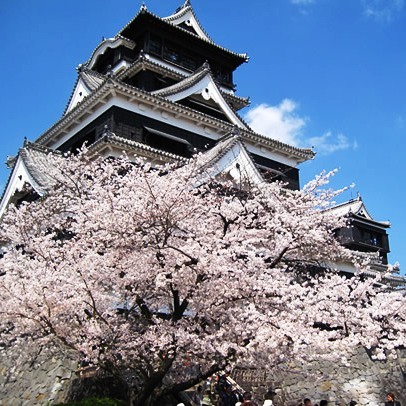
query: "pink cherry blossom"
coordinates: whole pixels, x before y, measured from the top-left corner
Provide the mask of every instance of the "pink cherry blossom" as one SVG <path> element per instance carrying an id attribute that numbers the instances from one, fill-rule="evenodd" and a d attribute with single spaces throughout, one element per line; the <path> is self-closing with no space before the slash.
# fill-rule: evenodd
<path id="1" fill-rule="evenodd" d="M 77 353 L 80 359 L 116 374 L 130 386 L 135 405 L 189 388 L 217 371 L 234 366 L 247 367 L 286 368 L 291 360 L 299 361 L 323 356 L 332 359 L 343 359 L 356 345 L 372 348 L 378 359 L 393 354 L 396 348 L 406 344 L 405 297 L 397 292 L 379 289 L 375 280 L 362 277 L 366 256 L 345 250 L 334 238 L 334 230 L 345 223 L 327 211 L 338 192 L 324 188 L 331 174 L 323 174 L 299 191 L 288 190 L 278 183 L 244 186 L 243 190 L 231 182 L 201 176 L 198 157 L 182 168 L 149 166 L 126 159 L 89 159 L 83 153 L 72 157 L 48 156 L 53 161 L 55 186 L 44 198 L 9 209 L 0 227 L 0 239 L 4 247 L 4 255 L 0 260 L 2 306 L 0 312 L 1 339 L 7 351 L 29 352 L 41 345 L 56 345 Z M 353 278 L 345 277 L 331 264 L 350 263 L 359 271 Z"/>

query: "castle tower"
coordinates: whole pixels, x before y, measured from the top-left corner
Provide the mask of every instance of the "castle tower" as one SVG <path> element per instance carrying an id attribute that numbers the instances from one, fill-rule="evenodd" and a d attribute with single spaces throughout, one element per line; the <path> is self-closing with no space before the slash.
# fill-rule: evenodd
<path id="1" fill-rule="evenodd" d="M 26 142 L 17 158 L 10 160 L 12 172 L 0 205 L 0 217 L 9 202 L 24 198 L 27 193 L 43 194 L 44 185 L 40 185 L 32 171 L 38 159 L 44 161 L 39 151 L 76 152 L 85 142 L 92 152 L 110 156 L 119 156 L 124 150 L 130 155 L 144 156 L 153 163 L 183 161 L 196 153 L 210 150 L 225 137 L 238 134 L 255 166 L 266 179 L 282 179 L 293 189 L 299 189 L 299 173 L 297 167 L 301 162 L 314 158 L 313 150 L 294 147 L 252 131 L 239 114 L 239 110 L 249 104 L 249 99 L 235 94 L 234 71 L 248 59 L 247 55 L 231 51 L 215 43 L 203 29 L 189 1 L 185 1 L 172 15 L 162 18 L 153 14 L 143 5 L 135 17 L 112 38 L 105 39 L 91 52 L 88 60 L 77 68 L 77 79 L 62 117 L 34 141 L 35 151 L 32 144 Z"/>

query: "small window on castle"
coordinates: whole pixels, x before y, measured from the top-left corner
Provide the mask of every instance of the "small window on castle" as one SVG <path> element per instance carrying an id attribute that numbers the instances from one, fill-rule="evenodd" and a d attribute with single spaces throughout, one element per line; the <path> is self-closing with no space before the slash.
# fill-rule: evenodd
<path id="1" fill-rule="evenodd" d="M 164 59 L 165 59 L 172 62 L 179 63 L 180 59 L 180 55 L 178 51 L 175 47 L 169 45 L 165 47 L 164 52 Z"/>
<path id="2" fill-rule="evenodd" d="M 153 35 L 151 35 L 149 42 L 149 46 L 148 48 L 150 53 L 156 54 L 157 55 L 161 55 L 162 51 L 162 41 L 160 37 Z"/>
<path id="3" fill-rule="evenodd" d="M 373 245 L 378 246 L 382 245 L 382 240 L 380 235 L 375 234 L 371 234 L 370 243 Z"/>

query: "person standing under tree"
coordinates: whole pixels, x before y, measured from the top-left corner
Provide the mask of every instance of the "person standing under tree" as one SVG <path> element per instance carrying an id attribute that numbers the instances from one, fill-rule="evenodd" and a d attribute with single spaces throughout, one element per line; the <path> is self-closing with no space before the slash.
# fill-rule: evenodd
<path id="1" fill-rule="evenodd" d="M 385 402 L 385 406 L 401 406 L 400 402 L 395 400 L 395 396 L 393 392 L 389 392 L 387 395 L 387 401 Z"/>

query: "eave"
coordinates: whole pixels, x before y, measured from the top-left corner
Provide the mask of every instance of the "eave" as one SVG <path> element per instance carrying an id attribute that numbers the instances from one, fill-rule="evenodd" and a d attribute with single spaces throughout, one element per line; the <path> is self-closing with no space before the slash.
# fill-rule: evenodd
<path id="1" fill-rule="evenodd" d="M 94 113 L 100 106 L 106 104 L 110 99 L 118 97 L 122 98 L 131 103 L 137 102 L 139 106 L 149 107 L 152 110 L 162 109 L 162 114 L 170 114 L 176 119 L 181 117 L 193 123 L 198 127 L 206 127 L 210 129 L 218 135 L 217 139 L 231 131 L 235 127 L 229 123 L 171 101 L 159 96 L 155 96 L 150 93 L 124 83 L 112 78 L 108 78 L 100 87 L 63 117 L 37 139 L 36 142 L 46 146 L 51 147 L 50 141 L 55 142 L 67 134 L 87 117 Z M 315 154 L 312 150 L 294 147 L 276 140 L 267 138 L 250 130 L 240 129 L 241 137 L 252 145 L 267 149 L 285 156 L 289 159 L 293 159 L 299 163 L 313 158 Z"/>
<path id="2" fill-rule="evenodd" d="M 215 105 L 233 125 L 247 129 L 249 128 L 248 124 L 237 114 L 224 97 L 222 92 L 212 74 L 209 64 L 206 62 L 191 75 L 176 83 L 170 86 L 151 92 L 151 94 L 163 97 L 174 102 L 178 102 L 183 99 L 191 99 L 197 95 L 201 95 L 204 100 L 209 101 L 213 101 Z"/>
<path id="3" fill-rule="evenodd" d="M 89 60 L 85 62 L 84 66 L 89 69 L 92 69 L 97 60 L 99 56 L 103 55 L 107 49 L 113 49 L 122 45 L 130 49 L 134 49 L 135 45 L 135 42 L 120 35 L 116 35 L 116 36 L 112 38 L 104 39 L 93 51 Z"/>
<path id="4" fill-rule="evenodd" d="M 106 156 L 119 156 L 125 151 L 128 156 L 131 153 L 140 157 L 148 158 L 152 164 L 157 163 L 156 164 L 177 162 L 182 163 L 186 163 L 188 159 L 178 155 L 171 153 L 131 140 L 117 136 L 113 133 L 106 134 L 89 147 L 89 154 L 91 155 L 96 154 Z"/>
<path id="5" fill-rule="evenodd" d="M 142 53 L 139 58 L 130 65 L 127 69 L 116 76 L 117 79 L 122 81 L 127 78 L 133 76 L 141 71 L 148 70 L 170 78 L 179 81 L 183 80 L 192 74 L 194 72 L 184 69 L 180 69 L 177 71 L 154 61 L 152 61 L 150 55 Z M 229 91 L 223 90 L 223 86 L 219 85 L 219 89 L 222 95 L 233 108 L 235 112 L 247 106 L 250 104 L 249 98 L 237 96 Z"/>
<path id="6" fill-rule="evenodd" d="M 354 222 L 362 224 L 371 227 L 371 228 L 384 229 L 390 228 L 390 223 L 388 222 L 383 222 L 367 218 L 351 213 L 346 216 L 348 217 L 350 222 Z"/>
<path id="7" fill-rule="evenodd" d="M 48 172 L 49 166 L 49 159 L 48 155 L 55 152 L 42 146 L 27 142 L 25 142 L 23 147 L 20 149 L 10 173 L 6 186 L 1 196 L 0 203 L 0 218 L 4 213 L 8 205 L 12 201 L 16 194 L 20 193 L 23 197 L 27 192 L 25 189 L 27 185 L 40 196 L 44 195 L 52 185 L 53 181 L 52 175 Z"/>
<path id="8" fill-rule="evenodd" d="M 199 36 L 194 33 L 187 30 L 181 27 L 174 25 L 153 13 L 148 10 L 144 4 L 135 17 L 119 31 L 118 35 L 128 38 L 131 30 L 138 22 L 140 24 L 143 18 L 148 18 L 161 25 L 177 32 L 188 35 L 191 39 L 196 40 L 202 44 L 209 45 L 213 47 L 217 50 L 225 54 L 229 58 L 235 61 L 235 67 L 237 67 L 243 63 L 248 61 L 248 54 L 236 53 L 228 49 L 217 44 L 209 39 L 204 38 Z M 171 17 L 166 17 L 168 20 Z"/>

